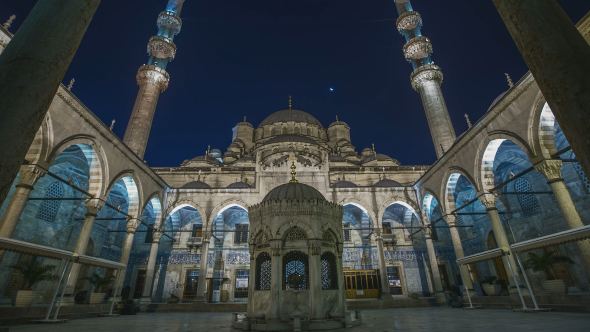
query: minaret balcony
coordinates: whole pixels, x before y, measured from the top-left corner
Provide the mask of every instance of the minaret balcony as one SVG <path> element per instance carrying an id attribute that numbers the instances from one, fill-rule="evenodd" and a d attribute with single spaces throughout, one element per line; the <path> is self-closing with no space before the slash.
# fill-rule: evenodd
<path id="1" fill-rule="evenodd" d="M 172 36 L 177 34 L 180 32 L 182 25 L 182 21 L 178 14 L 170 11 L 162 11 L 159 15 L 157 21 L 158 29 L 163 27 L 168 29 L 172 31 Z"/>
<path id="2" fill-rule="evenodd" d="M 411 83 L 414 90 L 418 91 L 423 84 L 428 81 L 434 81 L 441 85 L 443 80 L 443 75 L 442 71 L 440 67 L 436 65 L 431 64 L 429 65 L 424 65 L 420 67 L 413 71 L 410 77 Z"/>
<path id="3" fill-rule="evenodd" d="M 150 38 L 150 39 L 147 45 L 147 52 L 151 55 L 157 58 L 163 59 L 167 59 L 171 60 L 174 59 L 176 52 L 176 46 L 172 40 L 168 38 L 161 36 L 154 36 Z"/>
<path id="4" fill-rule="evenodd" d="M 418 27 L 422 27 L 422 19 L 420 14 L 416 11 L 408 11 L 399 16 L 397 20 L 396 19 L 396 24 L 398 31 L 408 30 L 412 30 Z"/>
<path id="5" fill-rule="evenodd" d="M 163 69 L 157 66 L 153 65 L 142 65 L 138 70 L 136 77 L 138 85 L 150 84 L 158 86 L 162 93 L 168 86 L 170 78 L 169 74 Z"/>
<path id="6" fill-rule="evenodd" d="M 433 50 L 431 42 L 428 38 L 423 36 L 419 36 L 411 39 L 404 45 L 403 50 L 404 55 L 406 59 L 410 61 L 415 60 L 423 59 L 429 57 Z"/>

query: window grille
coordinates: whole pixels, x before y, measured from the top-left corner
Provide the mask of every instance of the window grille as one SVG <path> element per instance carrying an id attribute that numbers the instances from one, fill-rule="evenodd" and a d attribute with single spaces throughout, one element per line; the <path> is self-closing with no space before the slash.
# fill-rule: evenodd
<path id="1" fill-rule="evenodd" d="M 200 224 L 193 224 L 192 230 L 192 234 L 191 232 L 192 237 L 202 237 L 202 225 Z"/>
<path id="2" fill-rule="evenodd" d="M 54 222 L 60 207 L 61 201 L 59 200 L 43 200 L 40 206 L 36 216 L 38 218 L 50 222 Z M 59 181 L 55 181 L 48 186 L 44 196 L 44 198 L 63 198 L 64 192 L 63 186 Z"/>
<path id="3" fill-rule="evenodd" d="M 199 274 L 199 270 L 188 270 L 186 273 L 185 279 L 185 283 L 183 295 L 183 300 L 184 302 L 194 300 L 197 294 Z"/>
<path id="4" fill-rule="evenodd" d="M 301 229 L 296 227 L 294 227 L 289 230 L 288 230 L 286 235 L 285 237 L 285 241 L 305 240 L 307 237 L 306 233 Z"/>
<path id="5" fill-rule="evenodd" d="M 248 297 L 249 275 L 249 270 L 247 269 L 238 269 L 240 270 L 236 270 L 235 275 L 236 276 L 235 281 L 235 285 L 234 298 L 246 298 Z"/>
<path id="6" fill-rule="evenodd" d="M 322 277 L 322 289 L 327 290 L 338 289 L 338 277 L 336 265 L 336 259 L 333 253 L 329 252 L 325 252 L 321 255 Z"/>
<path id="7" fill-rule="evenodd" d="M 534 214 L 540 212 L 540 207 L 536 198 L 534 194 L 526 194 L 528 192 L 532 192 L 532 188 L 530 184 L 527 180 L 522 178 L 518 178 L 515 182 L 515 192 L 521 192 L 526 193 L 524 194 L 518 194 L 518 200 L 522 209 L 524 215 L 529 216 Z"/>
<path id="8" fill-rule="evenodd" d="M 259 254 L 256 260 L 256 290 L 271 290 L 271 258 L 269 254 L 265 252 Z"/>
<path id="9" fill-rule="evenodd" d="M 268 236 L 267 234 L 263 232 L 264 233 L 259 233 L 259 234 L 256 239 L 256 243 L 259 244 L 259 245 L 268 243 Z"/>
<path id="10" fill-rule="evenodd" d="M 391 222 L 383 222 L 382 224 L 383 234 L 392 234 Z"/>
<path id="11" fill-rule="evenodd" d="M 587 177 L 581 167 L 581 165 L 577 162 L 573 162 L 575 163 L 572 163 L 574 168 L 582 183 L 582 185 L 586 188 L 587 192 L 590 192 L 590 183 Z M 572 151 L 570 159 L 574 159 L 576 158 L 574 153 Z"/>
<path id="12" fill-rule="evenodd" d="M 351 241 L 351 233 L 350 224 L 348 223 L 344 223 L 343 225 L 343 229 L 344 241 L 349 242 Z"/>
<path id="13" fill-rule="evenodd" d="M 234 243 L 239 244 L 248 242 L 248 233 L 249 225 L 247 224 L 238 224 L 234 226 L 236 231 L 234 234 Z"/>
<path id="14" fill-rule="evenodd" d="M 335 241 L 334 237 L 330 231 L 328 230 L 327 230 L 323 233 L 322 240 L 322 245 L 327 246 L 334 246 L 333 244 Z"/>
<path id="15" fill-rule="evenodd" d="M 304 290 L 308 289 L 308 257 L 305 253 L 298 251 L 291 251 L 284 255 L 283 260 L 283 276 L 282 281 L 284 290 Z"/>
<path id="16" fill-rule="evenodd" d="M 401 283 L 401 275 L 398 267 L 387 267 L 387 276 L 389 285 L 390 293 L 396 295 L 402 295 L 403 291 Z"/>

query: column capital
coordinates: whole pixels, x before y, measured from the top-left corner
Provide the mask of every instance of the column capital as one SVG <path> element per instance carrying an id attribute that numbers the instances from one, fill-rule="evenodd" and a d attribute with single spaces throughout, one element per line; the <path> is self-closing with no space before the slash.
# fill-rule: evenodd
<path id="1" fill-rule="evenodd" d="M 373 232 L 374 236 L 375 234 L 376 240 L 378 239 L 381 239 L 383 234 L 383 232 L 381 228 L 374 228 Z"/>
<path id="2" fill-rule="evenodd" d="M 202 242 L 205 243 L 205 242 L 208 243 L 210 242 L 211 232 L 207 231 L 203 231 L 202 234 Z"/>
<path id="3" fill-rule="evenodd" d="M 159 243 L 161 238 L 164 234 L 164 232 L 158 230 L 154 230 L 152 234 L 152 243 Z"/>
<path id="4" fill-rule="evenodd" d="M 450 215 L 443 216 L 443 218 L 449 227 L 456 227 L 456 214 L 448 214 Z"/>
<path id="5" fill-rule="evenodd" d="M 25 187 L 32 190 L 34 186 L 39 179 L 47 174 L 47 171 L 43 169 L 36 165 L 22 165 L 19 170 L 20 174 L 19 175 L 19 183 L 16 185 L 20 187 Z"/>
<path id="6" fill-rule="evenodd" d="M 310 254 L 316 256 L 314 255 L 318 255 L 321 253 L 321 249 L 322 241 L 319 239 L 309 239 L 307 240 L 308 244 L 308 249 Z"/>
<path id="7" fill-rule="evenodd" d="M 282 245 L 283 241 L 280 239 L 276 240 L 275 238 L 275 240 L 271 240 L 269 241 L 270 243 L 272 256 L 280 256 L 280 253 L 282 249 Z"/>
<path id="8" fill-rule="evenodd" d="M 134 234 L 136 230 L 139 226 L 141 223 L 139 219 L 130 217 L 128 218 L 127 219 L 127 225 L 126 223 L 127 229 L 127 233 L 129 233 Z"/>
<path id="9" fill-rule="evenodd" d="M 105 203 L 103 200 L 95 198 L 91 198 L 86 201 L 86 205 L 87 211 L 86 215 L 94 216 L 96 217 L 99 211 L 104 207 Z"/>
<path id="10" fill-rule="evenodd" d="M 343 250 L 343 243 L 341 242 L 337 242 L 336 244 L 336 248 L 337 254 L 339 258 L 342 258 Z"/>
<path id="11" fill-rule="evenodd" d="M 486 207 L 486 211 L 492 210 L 496 210 L 497 197 L 495 194 L 487 193 L 480 196 L 479 197 L 479 201 Z"/>
<path id="12" fill-rule="evenodd" d="M 559 181 L 563 181 L 561 174 L 561 167 L 563 166 L 563 162 L 560 160 L 544 160 L 534 165 L 535 170 L 540 173 L 546 178 L 548 183 Z"/>
<path id="13" fill-rule="evenodd" d="M 254 255 L 256 246 L 255 244 L 249 244 L 249 248 L 250 260 L 254 260 L 255 259 Z"/>
<path id="14" fill-rule="evenodd" d="M 432 239 L 432 229 L 430 225 L 429 225 L 422 228 L 422 231 L 426 239 Z"/>
<path id="15" fill-rule="evenodd" d="M 150 84 L 157 85 L 161 92 L 165 91 L 168 86 L 170 77 L 168 73 L 163 69 L 159 67 L 152 65 L 142 65 L 138 70 L 136 77 L 138 85 Z"/>

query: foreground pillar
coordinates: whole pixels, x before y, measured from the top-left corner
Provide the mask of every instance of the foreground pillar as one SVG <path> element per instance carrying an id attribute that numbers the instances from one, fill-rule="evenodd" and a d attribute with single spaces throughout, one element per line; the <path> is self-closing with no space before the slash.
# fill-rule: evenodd
<path id="1" fill-rule="evenodd" d="M 157 256 L 159 244 L 160 240 L 164 233 L 159 231 L 154 231 L 152 234 L 152 241 L 150 253 L 146 270 L 146 278 L 144 287 L 140 301 L 142 305 L 151 303 L 152 291 L 153 287 L 152 283 L 154 278 L 154 272 Z"/>
<path id="2" fill-rule="evenodd" d="M 570 194 L 566 187 L 564 180 L 561 176 L 561 168 L 563 164 L 561 160 L 545 160 L 535 165 L 535 169 L 544 175 L 547 180 L 547 182 L 550 186 L 559 207 L 569 228 L 572 229 L 584 226 L 580 216 L 574 204 Z M 581 241 L 577 241 L 576 244 L 580 250 L 586 269 L 590 273 L 590 240 L 583 240 Z"/>
<path id="3" fill-rule="evenodd" d="M 86 204 L 87 211 L 74 251 L 74 253 L 81 255 L 85 254 L 95 220 L 99 211 L 101 210 L 105 203 L 103 200 L 94 198 L 88 200 Z M 65 302 L 73 303 L 73 294 L 81 266 L 80 264 L 76 263 L 72 267 L 70 276 L 65 293 L 68 298 L 68 302 L 64 299 Z"/>
<path id="4" fill-rule="evenodd" d="M 480 202 L 486 207 L 486 209 L 498 247 L 499 248 L 509 248 L 510 245 L 507 236 L 505 232 L 496 207 L 497 197 L 492 194 L 485 194 L 479 197 Z M 514 255 L 502 256 L 502 258 L 508 278 L 507 283 L 512 286 L 518 286 L 514 284 L 514 279 L 506 259 L 509 259 L 518 280 L 519 277 L 516 263 L 514 259 Z"/>
<path id="5" fill-rule="evenodd" d="M 587 108 L 590 103 L 590 81 L 587 76 L 590 71 L 590 46 L 555 0 L 493 0 L 495 5 L 552 111 L 586 174 L 590 175 L 590 113 Z"/>
<path id="6" fill-rule="evenodd" d="M 380 274 L 381 282 L 382 294 L 389 294 L 390 292 L 387 274 L 386 260 L 385 259 L 383 244 L 383 238 L 380 230 L 375 230 L 377 247 L 378 251 L 379 261 Z"/>
<path id="7" fill-rule="evenodd" d="M 210 232 L 203 232 L 201 254 L 199 278 L 197 289 L 197 294 L 194 300 L 196 302 L 204 302 L 205 300 L 204 296 L 204 292 L 206 284 L 207 268 L 208 260 L 208 248 L 210 237 Z"/>
<path id="8" fill-rule="evenodd" d="M 0 113 L 0 164 L 0 205 L 3 203 L 15 177 L 42 122 L 87 28 L 101 0 L 39 0 L 14 36 L 0 55 L 0 96 L 5 96 L 2 101 L 2 109 Z"/>
<path id="9" fill-rule="evenodd" d="M 432 229 L 429 227 L 424 227 L 423 232 L 425 236 L 427 250 L 428 252 L 431 269 L 433 277 L 433 285 L 435 294 L 434 295 L 436 299 L 440 302 L 445 302 L 446 298 L 444 294 L 437 260 L 436 255 L 433 244 L 432 237 Z"/>
<path id="10" fill-rule="evenodd" d="M 127 222 L 127 230 L 124 244 L 121 255 L 120 262 L 127 266 L 129 260 L 130 254 L 132 247 L 135 233 L 140 224 L 140 220 L 133 218 L 129 218 Z M 116 297 L 120 296 L 123 286 L 126 272 L 126 268 L 119 273 L 121 273 L 119 287 L 116 291 Z"/>
<path id="11" fill-rule="evenodd" d="M 322 286 L 321 255 L 320 257 L 322 245 L 321 240 L 308 239 L 309 261 L 309 291 L 313 294 L 321 294 L 322 290 Z M 311 308 L 310 312 L 314 316 L 310 319 L 323 319 L 324 317 L 323 312 L 322 297 L 314 297 L 310 296 L 311 300 Z"/>
<path id="12" fill-rule="evenodd" d="M 458 230 L 456 222 L 456 215 L 448 215 L 443 217 L 449 227 L 450 232 L 455 253 L 457 259 L 463 258 L 465 256 L 464 253 L 460 236 Z M 473 286 L 472 283 L 471 278 L 465 278 L 465 290 L 473 290 Z M 460 265 L 461 272 L 466 276 L 470 276 L 469 271 L 467 266 L 463 264 L 464 265 Z"/>
<path id="13" fill-rule="evenodd" d="M 277 320 L 281 320 L 280 314 L 281 310 L 280 291 L 282 287 L 281 262 L 281 253 L 283 240 L 270 240 L 271 250 L 271 297 L 270 302 L 272 310 L 272 317 L 269 319 Z"/>

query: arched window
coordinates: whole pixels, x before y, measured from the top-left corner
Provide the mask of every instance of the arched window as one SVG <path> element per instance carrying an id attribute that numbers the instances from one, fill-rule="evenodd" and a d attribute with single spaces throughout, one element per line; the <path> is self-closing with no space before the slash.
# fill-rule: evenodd
<path id="1" fill-rule="evenodd" d="M 312 136 L 312 132 L 311 128 L 307 128 L 307 134 L 308 136 Z"/>
<path id="2" fill-rule="evenodd" d="M 327 290 L 338 289 L 338 280 L 336 264 L 336 259 L 333 253 L 329 252 L 324 252 L 321 256 L 321 267 L 322 289 Z"/>
<path id="3" fill-rule="evenodd" d="M 295 127 L 294 130 L 294 134 L 300 134 L 300 130 L 299 127 Z"/>
<path id="4" fill-rule="evenodd" d="M 583 186 L 586 188 L 587 192 L 590 192 L 590 183 L 587 177 L 578 162 L 573 162 L 573 166 L 581 181 Z M 570 159 L 574 159 L 576 158 L 574 153 L 572 151 Z"/>
<path id="5" fill-rule="evenodd" d="M 269 254 L 265 252 L 262 253 L 256 258 L 256 281 L 255 290 L 271 290 L 271 258 Z"/>
<path id="6" fill-rule="evenodd" d="M 523 194 L 518 194 L 518 200 L 521 206 L 523 212 L 525 216 L 529 216 L 534 214 L 540 212 L 540 207 L 536 198 L 533 194 L 528 194 L 528 192 L 532 192 L 532 188 L 530 184 L 527 180 L 522 178 L 518 178 L 515 182 L 515 191 Z"/>
<path id="7" fill-rule="evenodd" d="M 61 200 L 43 200 L 40 206 L 36 216 L 38 218 L 50 222 L 54 222 L 60 207 Z M 64 191 L 62 183 L 55 181 L 49 185 L 45 193 L 44 198 L 63 198 L 64 194 Z"/>
<path id="8" fill-rule="evenodd" d="M 285 127 L 282 128 L 282 133 L 283 135 L 288 133 L 287 130 L 287 128 Z"/>
<path id="9" fill-rule="evenodd" d="M 305 253 L 298 251 L 291 251 L 284 255 L 283 260 L 283 290 L 304 290 L 308 289 L 308 257 Z"/>

